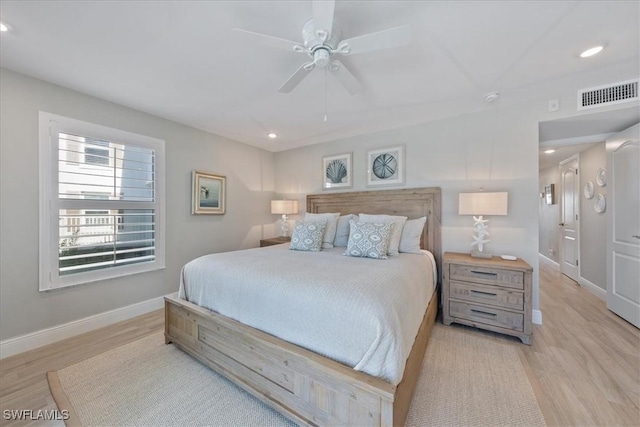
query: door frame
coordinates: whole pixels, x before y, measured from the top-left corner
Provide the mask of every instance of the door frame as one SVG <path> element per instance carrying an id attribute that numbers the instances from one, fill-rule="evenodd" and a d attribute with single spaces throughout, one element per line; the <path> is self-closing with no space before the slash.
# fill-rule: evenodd
<path id="1" fill-rule="evenodd" d="M 576 281 L 579 285 L 581 277 L 581 267 L 582 265 L 580 249 L 580 238 L 582 210 L 582 199 L 580 189 L 580 153 L 577 153 L 559 163 L 558 166 L 560 174 L 560 195 L 562 195 L 564 190 L 564 185 L 562 177 L 562 166 L 567 163 L 577 160 L 577 168 L 578 172 L 576 177 L 577 183 L 575 190 L 576 191 L 578 215 L 576 230 L 576 255 L 578 263 L 577 268 L 577 279 Z M 560 205 L 558 223 L 559 259 L 559 270 L 561 274 L 564 274 L 564 263 L 563 259 L 564 253 L 564 241 L 563 230 L 560 225 L 563 217 L 564 208 L 563 197 L 558 197 L 558 202 Z M 574 280 L 571 277 L 567 276 L 572 280 Z"/>

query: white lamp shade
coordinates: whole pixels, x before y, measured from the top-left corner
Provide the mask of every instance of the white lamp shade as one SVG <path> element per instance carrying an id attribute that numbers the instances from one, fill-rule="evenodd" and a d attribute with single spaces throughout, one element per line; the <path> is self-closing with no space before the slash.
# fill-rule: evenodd
<path id="1" fill-rule="evenodd" d="M 298 214 L 298 200 L 271 200 L 271 214 L 285 214 L 287 215 L 292 214 Z"/>
<path id="2" fill-rule="evenodd" d="M 477 193 L 459 193 L 459 215 L 507 215 L 508 205 L 508 192 L 481 192 Z"/>

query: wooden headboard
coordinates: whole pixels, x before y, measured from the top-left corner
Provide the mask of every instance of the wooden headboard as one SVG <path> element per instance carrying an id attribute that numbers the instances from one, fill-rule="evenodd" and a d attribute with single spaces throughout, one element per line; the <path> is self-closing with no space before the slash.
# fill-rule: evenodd
<path id="1" fill-rule="evenodd" d="M 315 194 L 307 195 L 307 212 L 318 213 L 339 212 L 343 215 L 364 213 L 371 214 L 382 214 L 408 216 L 409 220 L 426 216 L 427 218 L 421 241 L 421 248 L 431 251 L 436 259 L 440 278 L 442 256 L 441 241 L 441 190 L 438 186 L 408 189 Z"/>

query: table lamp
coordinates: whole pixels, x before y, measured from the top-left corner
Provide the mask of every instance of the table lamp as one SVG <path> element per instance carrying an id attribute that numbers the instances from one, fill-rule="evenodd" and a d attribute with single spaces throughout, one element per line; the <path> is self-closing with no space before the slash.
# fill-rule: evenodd
<path id="1" fill-rule="evenodd" d="M 287 215 L 292 214 L 298 214 L 298 200 L 271 200 L 271 214 L 282 214 L 281 237 L 288 237 L 288 226 L 287 222 L 288 218 Z"/>
<path id="2" fill-rule="evenodd" d="M 474 241 L 471 244 L 472 248 L 470 256 L 480 258 L 491 258 L 492 254 L 486 250 L 485 246 L 490 240 L 486 237 L 489 236 L 487 221 L 488 223 L 488 219 L 483 219 L 483 215 L 507 215 L 508 199 L 508 192 L 480 192 L 476 193 L 459 193 L 459 215 L 472 215 L 474 219 L 475 233 L 472 237 Z"/>

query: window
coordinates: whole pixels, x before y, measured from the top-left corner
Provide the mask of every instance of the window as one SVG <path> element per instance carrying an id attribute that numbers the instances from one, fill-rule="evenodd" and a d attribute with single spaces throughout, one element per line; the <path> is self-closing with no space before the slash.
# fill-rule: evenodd
<path id="1" fill-rule="evenodd" d="M 41 112 L 40 123 L 40 290 L 47 290 L 164 268 L 164 141 L 115 129 Z"/>

